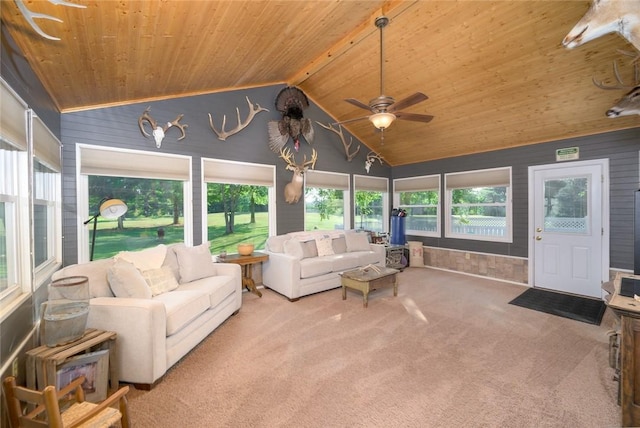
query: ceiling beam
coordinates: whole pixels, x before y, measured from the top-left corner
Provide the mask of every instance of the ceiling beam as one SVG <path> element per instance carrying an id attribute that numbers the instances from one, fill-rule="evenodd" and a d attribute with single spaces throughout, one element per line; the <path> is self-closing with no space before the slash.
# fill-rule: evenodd
<path id="1" fill-rule="evenodd" d="M 377 34 L 378 30 L 374 24 L 375 18 L 385 15 L 391 20 L 404 12 L 419 1 L 417 0 L 410 2 L 399 0 L 392 0 L 384 3 L 382 7 L 377 10 L 365 21 L 358 26 L 346 36 L 336 43 L 307 65 L 285 80 L 292 86 L 297 86 L 321 70 L 327 65 L 337 58 L 343 55 L 373 33 Z"/>

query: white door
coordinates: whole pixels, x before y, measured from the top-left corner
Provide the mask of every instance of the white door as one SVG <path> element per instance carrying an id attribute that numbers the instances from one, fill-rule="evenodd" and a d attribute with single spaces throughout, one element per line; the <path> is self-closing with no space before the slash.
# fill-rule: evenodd
<path id="1" fill-rule="evenodd" d="M 530 255 L 533 255 L 530 278 L 533 286 L 575 294 L 602 298 L 601 284 L 603 277 L 603 266 L 608 265 L 608 245 L 603 245 L 605 234 L 608 243 L 608 233 L 604 228 L 608 214 L 608 207 L 603 207 L 603 193 L 606 168 L 606 161 L 586 161 L 534 167 L 529 168 L 531 211 L 533 215 L 533 222 L 530 215 Z"/>

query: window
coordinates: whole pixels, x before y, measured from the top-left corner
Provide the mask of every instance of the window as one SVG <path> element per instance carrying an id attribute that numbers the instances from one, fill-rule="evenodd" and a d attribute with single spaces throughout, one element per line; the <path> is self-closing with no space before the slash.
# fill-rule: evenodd
<path id="1" fill-rule="evenodd" d="M 35 264 L 36 268 L 55 258 L 56 252 L 55 240 L 56 224 L 57 219 L 56 212 L 57 190 L 59 187 L 59 174 L 42 164 L 37 159 L 34 163 L 34 178 L 33 182 L 34 192 L 34 248 L 33 248 Z"/>
<path id="2" fill-rule="evenodd" d="M 188 245 L 192 243 L 193 232 L 191 193 L 191 157 L 185 156 L 77 144 L 76 152 L 79 170 L 78 179 L 78 261 L 82 262 L 90 260 L 90 246 L 92 241 L 93 222 L 83 223 L 97 213 L 103 197 L 120 199 L 127 204 L 128 211 L 118 219 L 109 219 L 98 217 L 95 241 L 94 259 L 108 258 L 123 250 L 134 251 L 155 246 L 162 243 L 184 242 Z"/>
<path id="3" fill-rule="evenodd" d="M 29 254 L 29 245 L 20 245 L 21 242 L 29 243 L 29 226 L 28 186 L 29 178 L 27 122 L 27 106 L 7 84 L 0 78 L 0 172 L 3 176 L 0 180 L 0 316 L 11 309 L 14 303 L 31 291 L 31 266 Z"/>
<path id="4" fill-rule="evenodd" d="M 0 162 L 2 166 L 3 178 L 0 182 L 0 302 L 4 303 L 24 290 L 20 287 L 30 278 L 22 278 L 20 266 L 26 262 L 25 253 L 21 251 L 18 238 L 21 228 L 26 225 L 18 220 L 25 217 L 20 214 L 19 198 L 20 186 L 18 185 L 20 181 L 26 182 L 26 176 L 20 173 L 27 171 L 27 159 L 26 152 L 20 150 L 4 141 L 0 140 Z"/>
<path id="5" fill-rule="evenodd" d="M 355 209 L 355 223 L 354 228 L 377 232 L 388 232 L 388 179 L 380 177 L 374 177 L 358 175 L 354 175 Z"/>
<path id="6" fill-rule="evenodd" d="M 404 209 L 407 213 L 405 224 L 405 233 L 409 235 L 420 236 L 433 236 L 440 237 L 440 175 L 432 175 L 430 176 L 422 176 L 398 179 L 394 180 L 394 206 L 400 209 Z"/>
<path id="7" fill-rule="evenodd" d="M 246 242 L 253 243 L 256 249 L 264 249 L 267 238 L 275 231 L 275 197 L 274 189 L 275 177 L 275 166 L 211 159 L 202 159 L 203 180 L 206 184 L 203 188 L 204 193 L 203 218 L 207 219 L 204 223 L 203 240 L 210 242 L 210 249 L 213 254 L 218 254 L 223 250 L 230 253 L 237 253 L 237 244 Z"/>
<path id="8" fill-rule="evenodd" d="M 105 197 L 120 199 L 127 204 L 128 211 L 121 217 L 114 219 L 108 219 L 101 216 L 97 217 L 97 225 L 93 260 L 112 257 L 121 251 L 136 251 L 162 244 L 169 244 L 184 241 L 184 213 L 183 201 L 184 195 L 183 182 L 176 180 L 167 180 L 89 175 L 89 202 L 87 209 L 91 216 L 97 213 Z M 89 246 L 93 240 L 93 232 L 87 236 Z M 86 226 L 93 231 L 93 221 Z"/>
<path id="9" fill-rule="evenodd" d="M 33 207 L 32 216 L 33 222 L 32 247 L 35 275 L 35 286 L 38 287 L 47 281 L 49 277 L 61 262 L 62 245 L 61 238 L 62 234 L 61 227 L 61 142 L 50 132 L 39 118 L 30 112 L 33 147 L 32 182 L 32 201 Z"/>
<path id="10" fill-rule="evenodd" d="M 512 238 L 511 223 L 511 167 L 447 174 L 445 176 L 445 184 L 447 196 L 446 236 L 456 238 L 511 242 Z"/>
<path id="11" fill-rule="evenodd" d="M 347 216 L 349 212 L 349 175 L 345 174 L 315 171 L 316 170 L 308 170 L 305 174 L 305 230 L 326 229 L 348 229 L 350 223 Z"/>

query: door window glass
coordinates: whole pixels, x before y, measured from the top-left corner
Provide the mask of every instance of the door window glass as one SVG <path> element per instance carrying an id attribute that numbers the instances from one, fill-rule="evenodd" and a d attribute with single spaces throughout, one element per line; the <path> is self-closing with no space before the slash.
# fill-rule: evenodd
<path id="1" fill-rule="evenodd" d="M 588 177 L 573 177 L 575 178 L 552 179 L 544 181 L 544 228 L 545 232 L 583 234 L 589 234 L 588 192 L 589 186 Z"/>

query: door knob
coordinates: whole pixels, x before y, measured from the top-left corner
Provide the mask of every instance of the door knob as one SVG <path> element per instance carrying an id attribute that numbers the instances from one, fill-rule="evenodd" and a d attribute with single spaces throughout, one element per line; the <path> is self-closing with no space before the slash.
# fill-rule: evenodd
<path id="1" fill-rule="evenodd" d="M 538 241 L 542 240 L 542 237 L 538 235 L 539 236 L 537 236 L 534 238 Z"/>
<path id="2" fill-rule="evenodd" d="M 536 227 L 536 232 L 540 233 L 541 231 L 542 233 L 542 228 L 538 227 L 537 229 Z"/>

